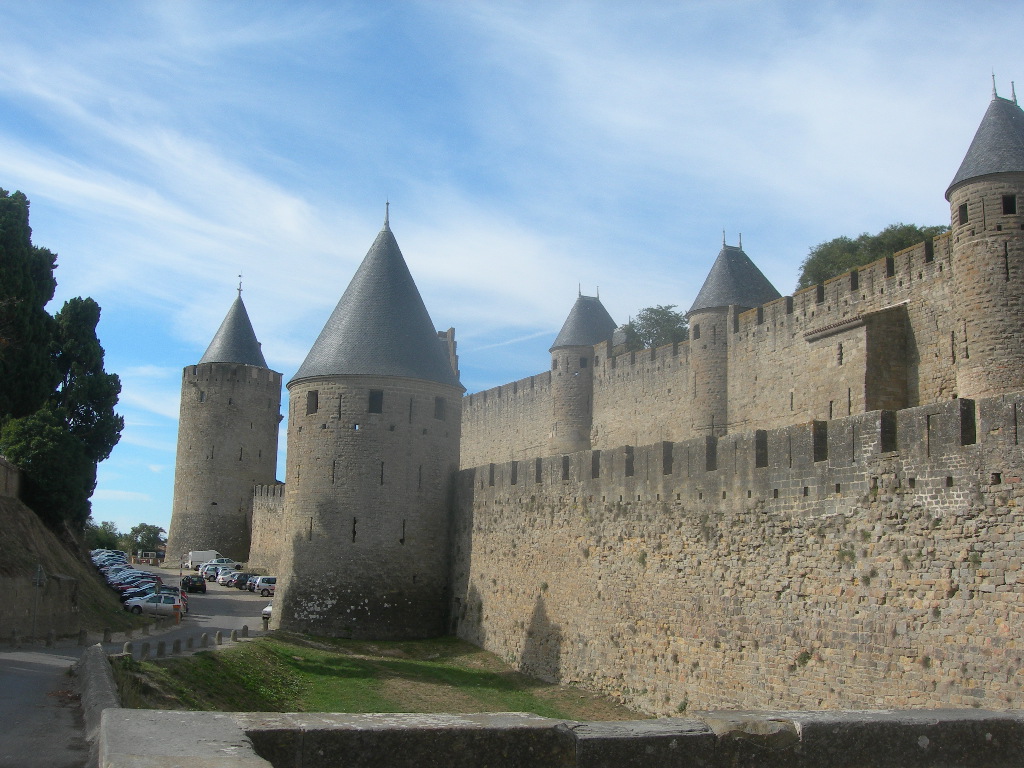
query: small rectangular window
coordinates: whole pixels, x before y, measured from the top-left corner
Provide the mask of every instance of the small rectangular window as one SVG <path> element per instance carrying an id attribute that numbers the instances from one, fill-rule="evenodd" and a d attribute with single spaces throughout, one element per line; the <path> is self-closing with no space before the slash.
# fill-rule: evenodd
<path id="1" fill-rule="evenodd" d="M 382 390 L 369 390 L 368 413 L 383 413 L 383 396 L 384 394 Z"/>
<path id="2" fill-rule="evenodd" d="M 306 401 L 306 414 L 309 415 L 317 413 L 318 409 L 318 390 L 311 390 L 307 392 Z"/>
<path id="3" fill-rule="evenodd" d="M 700 325 L 696 323 L 693 327 L 693 340 L 700 340 Z"/>
<path id="4" fill-rule="evenodd" d="M 1017 208 L 1016 195 L 1002 195 L 1002 211 L 1004 215 L 1011 215 L 1017 213 Z"/>
<path id="5" fill-rule="evenodd" d="M 958 211 L 958 225 L 965 225 L 968 221 L 968 208 L 966 203 L 964 203 L 959 206 Z"/>
<path id="6" fill-rule="evenodd" d="M 588 360 L 585 356 L 580 358 L 579 366 L 582 370 L 582 368 L 586 368 L 588 365 Z"/>
<path id="7" fill-rule="evenodd" d="M 442 397 L 435 397 L 434 419 L 445 421 L 446 415 L 446 400 Z"/>

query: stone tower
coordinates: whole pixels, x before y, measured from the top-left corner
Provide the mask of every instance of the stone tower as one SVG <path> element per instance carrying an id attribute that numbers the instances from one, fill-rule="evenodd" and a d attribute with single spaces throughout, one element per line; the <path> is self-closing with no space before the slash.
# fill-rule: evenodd
<path id="1" fill-rule="evenodd" d="M 611 338 L 617 326 L 598 297 L 591 297 L 580 294 L 555 340 L 551 348 L 552 424 L 548 448 L 551 454 L 568 453 L 590 449 L 593 406 L 593 382 L 594 346 Z"/>
<path id="2" fill-rule="evenodd" d="M 243 562 L 249 554 L 253 486 L 275 482 L 282 376 L 268 368 L 245 308 L 240 292 L 198 365 L 186 366 L 183 372 L 172 514 L 166 554 L 169 564 L 191 550 L 214 549 Z"/>
<path id="3" fill-rule="evenodd" d="M 285 501 L 286 533 L 274 620 L 275 626 L 314 634 L 369 639 L 423 638 L 445 634 L 448 579 L 450 502 L 459 459 L 462 388 L 454 363 L 452 334 L 437 334 L 386 218 L 381 230 L 328 321 L 288 387 L 290 397 Z"/>
<path id="4" fill-rule="evenodd" d="M 993 89 L 993 97 L 958 172 L 945 193 L 951 209 L 951 233 L 955 298 L 955 325 L 950 331 L 950 344 L 956 368 L 957 395 L 966 398 L 979 398 L 1024 388 L 1024 210 L 1024 114 L 1014 99 L 1000 98 Z"/>
<path id="5" fill-rule="evenodd" d="M 688 313 L 690 336 L 691 395 L 694 401 L 692 430 L 696 435 L 717 436 L 726 434 L 728 421 L 728 349 L 731 317 L 738 313 L 778 298 L 780 294 L 744 252 L 741 246 L 727 246 L 723 235 L 723 246 Z"/>

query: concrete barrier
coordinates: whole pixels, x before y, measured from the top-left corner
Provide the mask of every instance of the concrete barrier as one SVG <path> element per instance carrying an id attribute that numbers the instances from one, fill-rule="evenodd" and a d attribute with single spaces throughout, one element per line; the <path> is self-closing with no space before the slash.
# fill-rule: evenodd
<path id="1" fill-rule="evenodd" d="M 143 661 L 149 658 L 150 652 L 150 644 L 147 640 L 141 643 L 139 655 L 139 660 Z"/>
<path id="2" fill-rule="evenodd" d="M 96 644 L 85 649 L 74 668 L 77 676 L 85 729 L 85 736 L 92 748 L 89 765 L 96 765 L 96 757 L 98 753 L 102 714 L 107 709 L 119 708 L 121 704 L 111 668 L 102 645 Z"/>
<path id="3" fill-rule="evenodd" d="M 134 651 L 134 644 L 130 641 L 126 641 L 123 645 L 122 649 L 122 653 L 129 656 L 132 656 Z"/>
<path id="4" fill-rule="evenodd" d="M 219 630 L 215 634 L 215 642 L 218 646 L 223 644 L 223 632 Z"/>
<path id="5" fill-rule="evenodd" d="M 166 656 L 166 641 L 162 640 L 159 640 L 156 645 L 156 657 L 159 658 Z"/>
<path id="6" fill-rule="evenodd" d="M 202 633 L 200 637 L 200 648 L 206 648 L 209 643 L 209 638 L 208 633 Z"/>
<path id="7" fill-rule="evenodd" d="M 232 642 L 237 642 L 239 637 L 238 629 L 231 629 L 229 636 Z"/>
<path id="8" fill-rule="evenodd" d="M 172 643 L 172 654 L 177 655 L 181 653 L 182 649 L 182 644 L 180 639 L 175 639 Z"/>

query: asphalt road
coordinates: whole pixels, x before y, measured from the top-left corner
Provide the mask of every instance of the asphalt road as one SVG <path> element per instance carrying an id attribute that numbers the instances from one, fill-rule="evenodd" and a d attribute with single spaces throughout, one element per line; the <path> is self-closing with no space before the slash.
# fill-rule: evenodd
<path id="1" fill-rule="evenodd" d="M 0 768 L 82 768 L 87 760 L 88 752 L 78 696 L 68 670 L 78 659 L 82 650 L 71 641 L 62 641 L 52 648 L 36 645 L 0 650 Z M 262 631 L 261 611 L 271 600 L 259 595 L 209 583 L 207 594 L 189 594 L 189 610 L 179 626 L 146 636 L 137 631 L 132 641 L 137 655 L 142 642 L 148 641 L 154 654 L 157 641 L 164 640 L 169 654 L 174 639 L 181 639 L 184 648 L 188 637 L 194 638 L 194 649 L 199 650 L 199 636 L 208 632 L 212 648 L 216 631 L 222 631 L 226 645 L 231 631 L 248 625 L 250 637 Z M 178 568 L 170 569 L 149 569 L 161 571 L 167 584 L 179 584 Z M 110 653 L 122 651 L 123 640 L 104 645 Z"/>
<path id="2" fill-rule="evenodd" d="M 0 653 L 0 768 L 79 768 L 84 765 L 88 755 L 80 707 L 73 679 L 68 674 L 69 667 L 77 660 L 81 649 L 76 647 L 48 649 L 32 647 Z"/>

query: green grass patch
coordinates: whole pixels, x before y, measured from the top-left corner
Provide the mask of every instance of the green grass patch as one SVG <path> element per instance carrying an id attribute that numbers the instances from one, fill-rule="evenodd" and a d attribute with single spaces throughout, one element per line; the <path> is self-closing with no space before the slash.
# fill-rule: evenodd
<path id="1" fill-rule="evenodd" d="M 202 652 L 189 657 L 139 663 L 127 658 L 115 657 L 114 668 L 125 707 L 240 711 L 401 712 L 405 713 L 523 711 L 554 718 L 590 720 L 634 719 L 637 714 L 609 700 L 578 689 L 549 684 L 519 674 L 485 651 L 452 638 L 412 642 L 369 642 L 334 640 L 277 633 L 216 652 Z"/>

